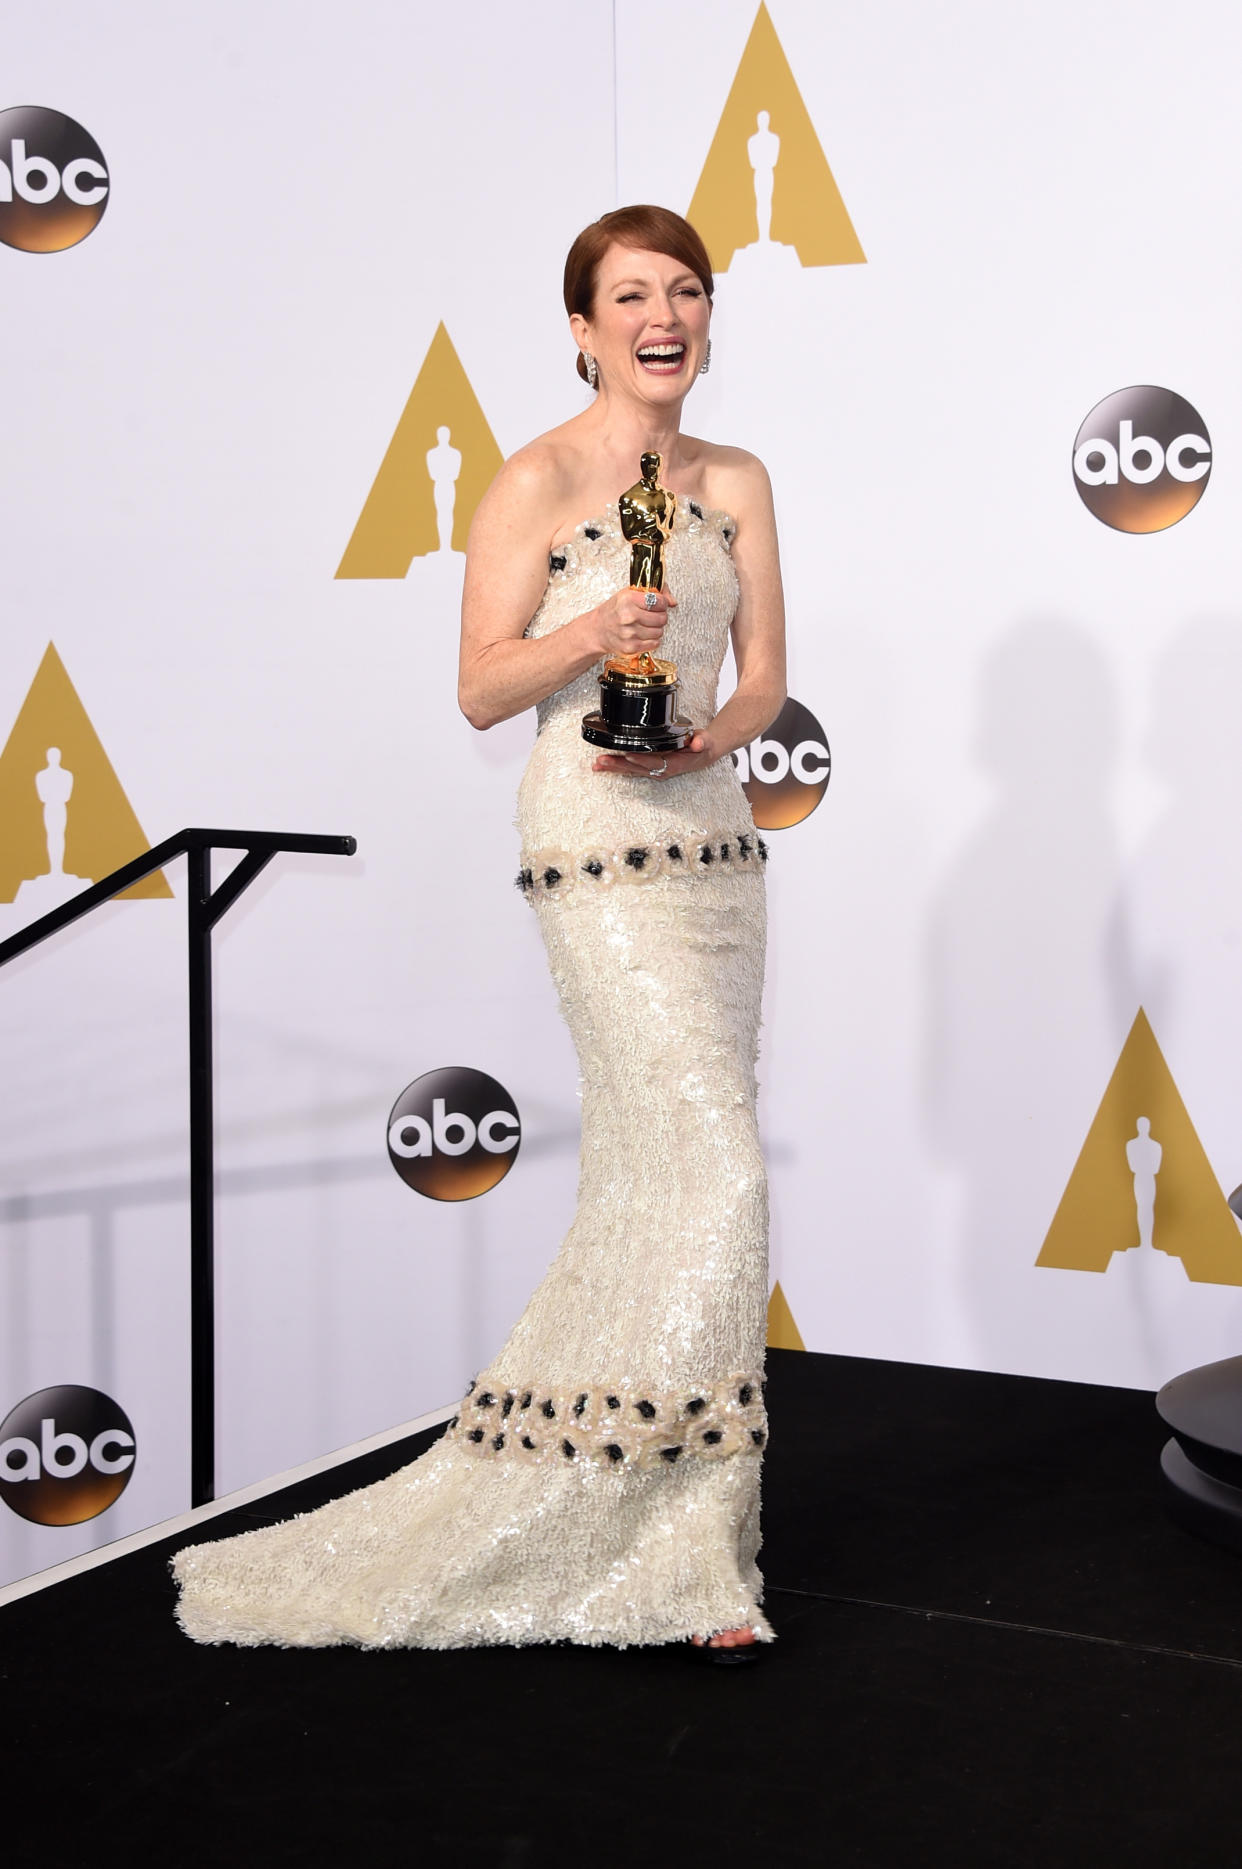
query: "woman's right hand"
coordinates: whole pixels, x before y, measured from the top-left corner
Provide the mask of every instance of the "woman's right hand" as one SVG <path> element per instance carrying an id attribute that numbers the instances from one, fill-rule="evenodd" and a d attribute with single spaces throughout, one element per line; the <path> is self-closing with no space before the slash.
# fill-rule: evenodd
<path id="1" fill-rule="evenodd" d="M 656 652 L 666 627 L 670 609 L 676 606 L 676 600 L 668 589 L 650 592 L 630 587 L 620 590 L 589 615 L 601 656 L 628 656 Z M 651 606 L 647 600 L 653 597 L 656 601 Z"/>

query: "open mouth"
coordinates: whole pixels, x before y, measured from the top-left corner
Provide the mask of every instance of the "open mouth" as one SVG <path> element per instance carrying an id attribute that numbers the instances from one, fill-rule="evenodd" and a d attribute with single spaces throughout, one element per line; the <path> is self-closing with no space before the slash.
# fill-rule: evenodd
<path id="1" fill-rule="evenodd" d="M 649 372 L 655 374 L 674 374 L 682 367 L 687 347 L 682 341 L 670 341 L 662 343 L 648 344 L 639 348 L 637 355 L 640 364 Z"/>

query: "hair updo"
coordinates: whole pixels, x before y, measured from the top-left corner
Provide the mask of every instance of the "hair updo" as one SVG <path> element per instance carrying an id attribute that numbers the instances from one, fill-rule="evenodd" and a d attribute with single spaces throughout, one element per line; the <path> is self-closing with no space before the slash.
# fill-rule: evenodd
<path id="1" fill-rule="evenodd" d="M 592 318 L 599 265 L 613 243 L 628 249 L 662 253 L 680 262 L 697 276 L 710 303 L 715 292 L 710 259 L 700 235 L 688 221 L 671 210 L 652 205 L 635 205 L 608 212 L 580 232 L 569 250 L 564 269 L 563 292 L 566 313 Z M 578 375 L 588 381 L 584 356 L 580 349 L 577 360 Z"/>

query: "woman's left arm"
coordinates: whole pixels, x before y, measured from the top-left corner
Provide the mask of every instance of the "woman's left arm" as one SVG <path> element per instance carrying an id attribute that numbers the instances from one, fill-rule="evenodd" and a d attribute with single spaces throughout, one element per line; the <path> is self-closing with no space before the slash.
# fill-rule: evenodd
<path id="1" fill-rule="evenodd" d="M 770 480 L 760 460 L 739 450 L 720 482 L 729 509 L 738 519 L 732 554 L 739 585 L 739 600 L 731 628 L 738 683 L 731 697 L 709 725 L 697 732 L 684 752 L 670 754 L 661 777 L 672 777 L 711 765 L 749 743 L 774 721 L 786 698 L 785 616 L 778 546 Z M 657 755 L 603 755 L 594 762 L 595 769 L 645 776 L 662 762 Z"/>

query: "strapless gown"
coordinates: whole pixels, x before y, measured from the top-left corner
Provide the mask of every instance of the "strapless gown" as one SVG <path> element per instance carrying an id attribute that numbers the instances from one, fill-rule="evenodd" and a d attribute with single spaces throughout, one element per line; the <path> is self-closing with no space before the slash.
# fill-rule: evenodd
<path id="1" fill-rule="evenodd" d="M 594 773 L 580 718 L 599 703 L 594 670 L 544 701 L 519 796 L 520 886 L 536 912 L 583 1075 L 579 1206 L 567 1237 L 504 1348 L 471 1385 L 456 1418 L 427 1454 L 387 1479 L 285 1523 L 181 1551 L 173 1561 L 183 1630 L 199 1642 L 433 1647 L 531 1643 L 654 1644 L 748 1624 L 767 1640 L 758 1568 L 760 1469 L 768 1429 L 761 1395 L 767 1294 L 767 1189 L 755 1118 L 755 1067 L 765 944 L 764 850 L 731 761 L 661 782 Z M 709 722 L 737 596 L 730 518 L 681 500 L 667 549 L 667 583 L 677 599 L 661 649 L 679 664 L 682 712 Z M 628 582 L 628 553 L 614 506 L 552 552 L 545 594 L 526 634 L 547 636 Z"/>

